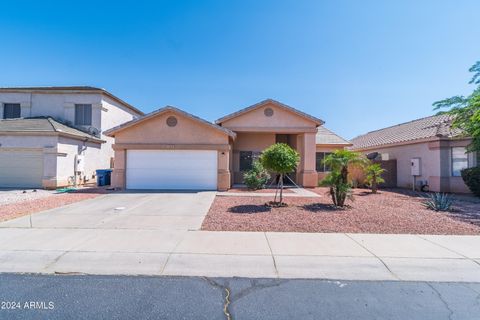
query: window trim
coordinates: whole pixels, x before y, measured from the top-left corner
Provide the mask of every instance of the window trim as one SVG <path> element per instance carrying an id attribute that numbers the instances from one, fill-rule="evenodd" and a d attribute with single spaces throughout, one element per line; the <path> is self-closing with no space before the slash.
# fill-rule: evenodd
<path id="1" fill-rule="evenodd" d="M 93 120 L 93 108 L 92 104 L 75 104 L 74 107 L 74 124 L 78 126 L 92 126 Z M 77 108 L 82 108 L 82 119 L 81 123 L 77 117 Z M 88 106 L 90 110 L 90 116 L 88 124 L 85 120 L 86 116 L 86 111 L 84 110 L 88 110 Z"/>
<path id="2" fill-rule="evenodd" d="M 14 103 L 6 102 L 8 103 L 3 103 L 3 119 L 16 119 L 21 118 L 21 104 L 19 103 Z M 18 107 L 18 117 L 7 117 L 7 113 L 6 110 L 7 106 L 13 106 Z"/>
<path id="3" fill-rule="evenodd" d="M 261 153 L 261 152 L 242 150 L 244 151 L 239 151 L 239 171 L 241 172 L 245 172 L 252 169 L 253 163 L 256 160 L 260 157 Z M 243 168 L 242 165 L 242 153 L 250 153 L 250 159 L 251 161 L 249 165 L 249 168 Z"/>
<path id="4" fill-rule="evenodd" d="M 318 154 L 323 154 L 322 162 L 326 156 L 330 155 L 333 152 L 329 151 L 316 151 L 315 156 L 316 164 L 315 168 L 317 172 L 325 173 L 329 173 L 330 171 L 330 169 L 323 163 L 322 163 L 323 169 L 319 170 L 318 166 L 317 165 L 318 158 Z"/>
<path id="5" fill-rule="evenodd" d="M 471 167 L 471 163 L 469 155 L 465 147 L 451 147 L 450 150 L 450 160 L 451 166 L 450 164 L 451 176 L 454 177 L 461 177 L 461 170 L 464 170 L 462 169 L 461 169 L 459 174 L 458 175 L 454 174 L 454 157 L 453 155 L 454 149 L 460 149 L 460 148 L 465 150 L 465 156 L 467 163 L 466 169 Z"/>

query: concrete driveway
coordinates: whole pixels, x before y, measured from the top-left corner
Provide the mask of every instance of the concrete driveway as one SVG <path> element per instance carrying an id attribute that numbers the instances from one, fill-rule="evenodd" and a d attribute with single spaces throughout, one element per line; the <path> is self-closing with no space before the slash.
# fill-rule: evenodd
<path id="1" fill-rule="evenodd" d="M 198 230 L 215 197 L 215 192 L 152 193 L 140 192 L 125 192 L 106 195 L 62 207 L 0 223 L 0 228 L 38 228 L 107 229 L 141 229 L 164 230 Z"/>

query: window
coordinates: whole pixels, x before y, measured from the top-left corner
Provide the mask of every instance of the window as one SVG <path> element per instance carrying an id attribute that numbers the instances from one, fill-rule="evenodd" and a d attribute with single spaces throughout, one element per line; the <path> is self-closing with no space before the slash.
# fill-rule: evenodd
<path id="1" fill-rule="evenodd" d="M 317 152 L 316 155 L 316 171 L 319 172 L 327 172 L 331 170 L 323 163 L 324 158 L 330 154 L 332 153 L 328 152 Z"/>
<path id="2" fill-rule="evenodd" d="M 240 151 L 240 171 L 247 171 L 251 169 L 252 167 L 253 161 L 257 160 L 259 157 L 261 153 L 260 152 L 244 151 Z"/>
<path id="3" fill-rule="evenodd" d="M 92 105 L 90 104 L 75 104 L 75 125 L 91 125 L 92 123 Z"/>
<path id="4" fill-rule="evenodd" d="M 4 106 L 3 114 L 3 118 L 6 119 L 20 118 L 21 116 L 21 107 L 19 103 L 5 103 Z"/>
<path id="5" fill-rule="evenodd" d="M 462 147 L 453 147 L 452 150 L 451 154 L 452 162 L 452 176 L 461 176 L 461 170 L 462 170 L 469 167 L 468 160 L 468 155 L 466 152 L 466 148 Z"/>

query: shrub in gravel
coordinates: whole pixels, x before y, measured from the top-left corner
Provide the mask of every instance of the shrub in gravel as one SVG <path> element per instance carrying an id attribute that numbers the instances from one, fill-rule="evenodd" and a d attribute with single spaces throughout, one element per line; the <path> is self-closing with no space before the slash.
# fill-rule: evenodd
<path id="1" fill-rule="evenodd" d="M 472 167 L 474 168 L 463 169 L 461 172 L 462 177 L 465 183 L 471 191 L 474 194 L 478 197 L 480 197 L 480 167 Z"/>
<path id="2" fill-rule="evenodd" d="M 244 182 L 249 189 L 254 190 L 263 189 L 267 183 L 270 179 L 270 174 L 265 169 L 259 161 L 255 161 L 252 165 L 252 169 L 244 173 L 243 178 Z"/>
<path id="3" fill-rule="evenodd" d="M 353 200 L 352 187 L 351 183 L 348 180 L 348 170 L 349 166 L 358 165 L 365 165 L 365 158 L 358 153 L 347 150 L 336 150 L 325 158 L 323 161 L 331 170 L 329 174 L 323 179 L 320 185 L 323 186 L 329 187 L 329 193 L 332 199 L 333 203 L 336 207 L 343 207 L 347 199 Z"/>
<path id="4" fill-rule="evenodd" d="M 279 175 L 278 180 L 277 189 L 280 189 L 280 198 L 277 204 L 276 197 L 276 193 L 274 199 L 273 204 L 281 206 L 283 198 L 283 180 L 285 175 L 289 173 L 294 172 L 300 160 L 300 156 L 297 151 L 296 151 L 288 145 L 284 143 L 277 143 L 272 145 L 263 151 L 260 157 L 260 161 L 264 168 Z"/>
<path id="5" fill-rule="evenodd" d="M 426 200 L 423 203 L 424 206 L 429 209 L 436 211 L 450 211 L 453 202 L 453 198 L 449 195 L 445 193 L 433 193 L 428 195 Z"/>

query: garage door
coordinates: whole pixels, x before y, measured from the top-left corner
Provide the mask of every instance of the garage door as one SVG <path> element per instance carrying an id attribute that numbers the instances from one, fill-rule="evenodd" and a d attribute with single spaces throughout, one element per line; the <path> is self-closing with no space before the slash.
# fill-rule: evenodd
<path id="1" fill-rule="evenodd" d="M 205 150 L 127 150 L 126 177 L 126 189 L 154 189 L 217 190 L 217 151 Z"/>
<path id="2" fill-rule="evenodd" d="M 42 186 L 43 166 L 43 153 L 40 151 L 12 151 L 2 150 L 0 153 L 0 187 L 36 188 L 40 188 Z"/>

